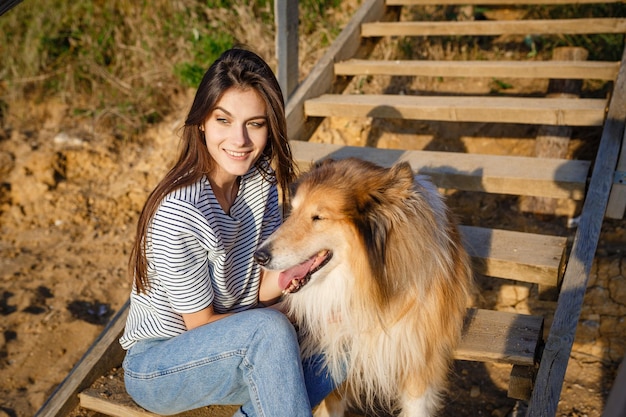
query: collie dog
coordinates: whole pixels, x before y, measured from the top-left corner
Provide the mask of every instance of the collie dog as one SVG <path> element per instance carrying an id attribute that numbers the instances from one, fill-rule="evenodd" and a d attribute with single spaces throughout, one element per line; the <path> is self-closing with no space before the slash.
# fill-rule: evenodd
<path id="1" fill-rule="evenodd" d="M 322 161 L 297 181 L 289 215 L 283 224 L 256 250 L 255 259 L 266 269 L 283 271 L 279 276 L 279 283 L 288 293 L 283 297 L 284 309 L 300 329 L 303 357 L 323 353 L 331 376 L 346 382 L 317 408 L 315 416 L 342 416 L 349 406 L 365 409 L 382 406 L 405 417 L 432 416 L 437 411 L 451 365 L 454 350 L 461 336 L 464 318 L 472 292 L 472 274 L 468 256 L 463 248 L 457 227 L 437 189 L 423 176 L 415 176 L 409 164 L 404 162 L 387 169 L 359 159 L 350 159 Z"/>

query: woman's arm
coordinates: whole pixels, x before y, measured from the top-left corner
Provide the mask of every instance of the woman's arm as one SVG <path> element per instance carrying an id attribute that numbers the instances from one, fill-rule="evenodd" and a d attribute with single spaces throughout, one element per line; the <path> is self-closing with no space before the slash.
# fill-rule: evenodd
<path id="1" fill-rule="evenodd" d="M 182 316 L 187 330 L 190 330 L 199 326 L 213 322 L 231 315 L 234 313 L 221 314 L 215 313 L 212 304 L 204 309 L 194 313 L 183 313 Z"/>
<path id="2" fill-rule="evenodd" d="M 281 271 L 277 271 L 261 269 L 261 281 L 259 291 L 259 300 L 263 305 L 267 306 L 272 305 L 278 302 L 283 292 L 278 283 L 278 276 Z"/>

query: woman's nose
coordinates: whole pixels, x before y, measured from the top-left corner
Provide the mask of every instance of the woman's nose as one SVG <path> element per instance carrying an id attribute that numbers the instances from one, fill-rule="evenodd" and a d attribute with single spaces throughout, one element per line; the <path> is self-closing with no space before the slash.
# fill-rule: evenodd
<path id="1" fill-rule="evenodd" d="M 248 134 L 247 126 L 244 125 L 239 128 L 236 133 L 234 139 L 236 143 L 240 145 L 244 145 L 250 141 L 249 132 Z"/>

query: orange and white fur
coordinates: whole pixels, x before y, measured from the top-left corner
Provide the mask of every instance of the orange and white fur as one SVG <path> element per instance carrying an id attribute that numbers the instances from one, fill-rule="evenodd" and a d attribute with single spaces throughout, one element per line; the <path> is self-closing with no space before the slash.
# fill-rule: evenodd
<path id="1" fill-rule="evenodd" d="M 400 417 L 434 416 L 439 407 L 456 346 L 461 336 L 463 321 L 472 291 L 472 274 L 468 256 L 463 248 L 458 230 L 440 194 L 425 177 L 415 176 L 408 163 L 399 163 L 388 169 L 357 159 L 323 161 L 299 179 L 289 215 L 284 223 L 259 249 L 255 257 L 266 269 L 283 271 L 282 286 L 292 291 L 284 297 L 284 309 L 297 324 L 303 336 L 303 356 L 324 352 L 331 374 L 341 375 L 343 363 L 348 363 L 346 382 L 317 408 L 315 416 L 343 416 L 348 406 L 365 407 L 380 404 L 391 410 L 400 410 Z"/>

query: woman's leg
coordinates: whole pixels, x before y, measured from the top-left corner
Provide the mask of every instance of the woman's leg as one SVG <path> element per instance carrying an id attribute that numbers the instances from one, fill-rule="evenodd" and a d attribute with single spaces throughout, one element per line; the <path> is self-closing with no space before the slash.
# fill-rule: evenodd
<path id="1" fill-rule="evenodd" d="M 145 408 L 160 414 L 171 414 L 212 404 L 244 404 L 243 410 L 250 416 L 269 417 L 311 417 L 311 411 L 303 376 L 296 334 L 292 326 L 283 314 L 270 309 L 255 309 L 236 314 L 213 323 L 191 330 L 168 340 L 142 342 L 130 349 L 124 363 L 126 389 L 136 402 Z"/>
<path id="2" fill-rule="evenodd" d="M 343 374 L 340 381 L 333 380 L 330 375 L 325 363 L 325 359 L 323 355 L 317 355 L 302 360 L 305 382 L 307 388 L 307 392 L 311 406 L 315 407 L 321 403 L 323 399 L 342 383 L 345 378 Z"/>

